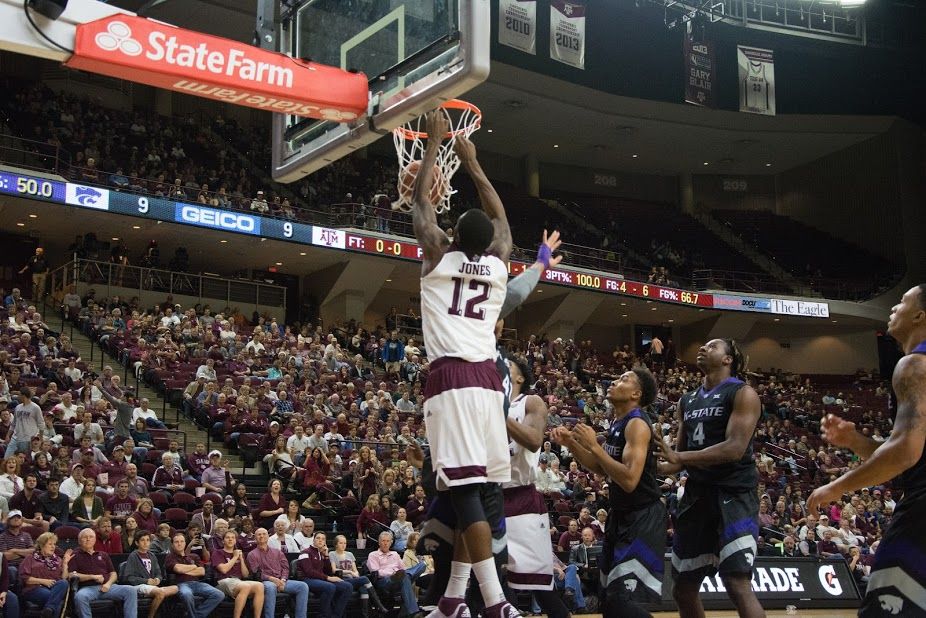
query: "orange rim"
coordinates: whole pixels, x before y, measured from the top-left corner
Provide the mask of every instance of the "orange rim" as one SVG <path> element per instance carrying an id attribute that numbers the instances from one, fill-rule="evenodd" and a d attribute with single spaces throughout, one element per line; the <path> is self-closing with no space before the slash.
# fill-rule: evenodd
<path id="1" fill-rule="evenodd" d="M 472 103 L 458 99 L 452 99 L 439 106 L 444 109 L 449 109 L 472 112 L 473 116 L 467 124 L 461 128 L 449 131 L 444 135 L 443 139 L 447 139 L 458 135 L 464 134 L 469 128 L 478 129 L 481 125 L 482 114 L 480 109 Z M 393 130 L 406 140 L 425 139 L 429 138 L 427 131 L 417 131 L 401 126 Z"/>

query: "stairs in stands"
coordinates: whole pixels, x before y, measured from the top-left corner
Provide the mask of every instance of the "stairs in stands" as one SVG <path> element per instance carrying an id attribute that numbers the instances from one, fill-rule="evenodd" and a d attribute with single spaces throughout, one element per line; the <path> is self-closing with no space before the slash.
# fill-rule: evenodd
<path id="1" fill-rule="evenodd" d="M 701 223 L 724 242 L 747 258 L 756 266 L 790 289 L 794 294 L 806 296 L 816 295 L 813 291 L 799 281 L 783 268 L 749 244 L 744 241 L 731 230 L 709 214 L 705 213 L 697 213 L 692 216 Z"/>
<path id="2" fill-rule="evenodd" d="M 138 398 L 147 398 L 151 408 L 155 410 L 162 421 L 166 423 L 178 423 L 177 431 L 185 432 L 186 444 L 181 440 L 181 449 L 188 453 L 193 452 L 196 443 L 200 441 L 223 452 L 224 457 L 229 460 L 229 468 L 236 479 L 243 474 L 252 475 L 264 475 L 262 464 L 258 463 L 256 467 L 243 468 L 244 463 L 239 454 L 230 451 L 222 444 L 210 444 L 207 433 L 198 427 L 179 412 L 178 408 L 165 401 L 161 394 L 148 386 L 143 382 L 137 381 Z M 114 373 L 121 375 L 123 385 L 136 387 L 136 382 L 131 370 L 127 370 L 119 364 L 117 359 L 111 358 L 75 327 L 71 333 L 70 326 L 66 324 L 65 332 L 70 337 L 74 347 L 92 370 L 99 373 L 106 364 L 113 367 Z M 93 348 L 91 361 L 91 347 Z"/>

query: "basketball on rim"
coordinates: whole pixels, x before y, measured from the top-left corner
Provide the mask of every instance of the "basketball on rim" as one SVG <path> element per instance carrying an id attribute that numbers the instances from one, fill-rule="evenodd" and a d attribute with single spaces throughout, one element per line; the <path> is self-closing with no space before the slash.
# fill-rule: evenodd
<path id="1" fill-rule="evenodd" d="M 405 203 L 411 203 L 416 179 L 421 165 L 421 160 L 413 160 L 399 173 L 399 184 L 398 189 L 400 197 Z M 430 202 L 432 206 L 438 206 L 444 197 L 450 190 L 449 181 L 436 163 L 433 168 L 431 185 L 428 196 Z"/>

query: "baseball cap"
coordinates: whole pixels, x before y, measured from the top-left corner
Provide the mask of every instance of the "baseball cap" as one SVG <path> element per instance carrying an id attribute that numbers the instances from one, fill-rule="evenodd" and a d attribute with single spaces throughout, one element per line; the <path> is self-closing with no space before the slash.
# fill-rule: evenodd
<path id="1" fill-rule="evenodd" d="M 214 456 L 222 457 L 222 453 L 217 450 L 213 450 L 209 452 L 208 457 L 210 458 Z"/>
<path id="2" fill-rule="evenodd" d="M 19 510 L 13 509 L 15 510 L 11 510 L 8 514 L 8 518 L 19 517 L 23 517 L 23 513 Z"/>
<path id="3" fill-rule="evenodd" d="M 79 467 L 80 467 L 82 470 L 84 466 L 80 463 L 76 463 L 72 465 L 71 470 L 73 473 L 73 470 Z"/>
<path id="4" fill-rule="evenodd" d="M 223 506 L 234 506 L 235 504 L 235 499 L 231 496 L 229 495 L 224 498 L 223 502 Z"/>
<path id="5" fill-rule="evenodd" d="M 113 447 L 113 452 L 117 451 L 115 450 L 120 450 L 124 451 L 125 450 L 123 445 L 119 444 Z"/>

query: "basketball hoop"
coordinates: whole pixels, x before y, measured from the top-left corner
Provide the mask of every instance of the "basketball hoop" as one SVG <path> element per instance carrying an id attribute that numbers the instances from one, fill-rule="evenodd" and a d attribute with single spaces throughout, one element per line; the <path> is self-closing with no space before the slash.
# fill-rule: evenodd
<path id="1" fill-rule="evenodd" d="M 461 135 L 467 138 L 481 126 L 482 114 L 478 107 L 466 101 L 454 99 L 441 104 L 440 108 L 448 119 L 450 129 L 443 137 L 438 154 L 430 197 L 436 211 L 442 213 L 449 209 L 450 197 L 455 193 L 449 181 L 458 169 L 461 162 L 454 150 L 455 140 Z M 429 137 L 425 129 L 425 116 L 421 116 L 393 129 L 394 141 L 399 161 L 398 186 L 399 199 L 392 205 L 393 209 L 410 212 L 413 189 L 416 175 L 425 151 L 425 142 Z"/>

